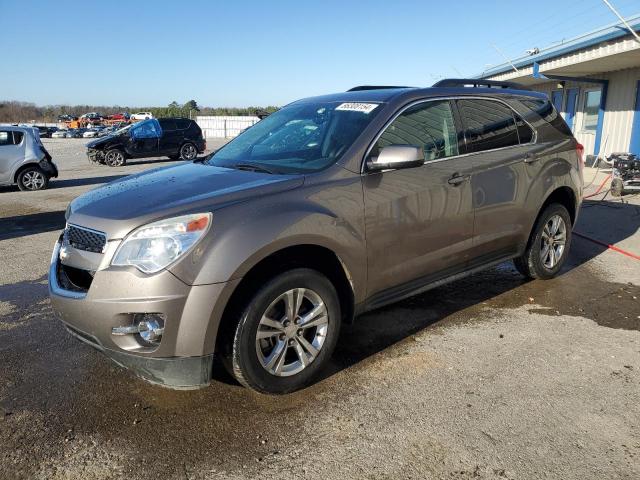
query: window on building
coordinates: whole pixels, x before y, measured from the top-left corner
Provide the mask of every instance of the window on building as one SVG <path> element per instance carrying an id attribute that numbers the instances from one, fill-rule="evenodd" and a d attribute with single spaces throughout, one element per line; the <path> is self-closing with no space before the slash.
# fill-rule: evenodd
<path id="1" fill-rule="evenodd" d="M 372 151 L 372 155 L 377 155 L 382 148 L 391 145 L 414 145 L 423 147 L 426 161 L 454 156 L 459 154 L 457 134 L 450 102 L 446 101 L 435 101 L 422 103 L 409 108 L 394 120 L 380 137 Z"/>
<path id="2" fill-rule="evenodd" d="M 488 100 L 470 100 L 459 100 L 458 104 L 465 128 L 465 134 L 467 149 L 469 153 L 519 145 L 518 130 L 514 119 L 513 112 L 509 107 L 499 102 Z"/>
<path id="3" fill-rule="evenodd" d="M 583 109 L 583 130 L 595 132 L 597 128 L 599 111 L 601 100 L 601 90 L 590 90 L 585 92 L 585 95 Z"/>

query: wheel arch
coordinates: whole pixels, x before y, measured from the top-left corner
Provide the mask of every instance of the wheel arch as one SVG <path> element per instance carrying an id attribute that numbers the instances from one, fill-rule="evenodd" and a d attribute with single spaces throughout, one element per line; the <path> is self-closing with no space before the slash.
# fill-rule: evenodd
<path id="1" fill-rule="evenodd" d="M 38 162 L 36 161 L 30 161 L 28 162 L 23 164 L 18 167 L 13 175 L 13 183 L 17 183 L 19 175 L 26 169 L 34 166 L 39 168 Z"/>
<path id="2" fill-rule="evenodd" d="M 346 265 L 334 251 L 326 247 L 315 244 L 301 244 L 283 248 L 271 253 L 254 264 L 246 273 L 231 294 L 221 316 L 216 337 L 215 351 L 219 352 L 228 340 L 237 321 L 239 313 L 246 303 L 251 293 L 257 289 L 267 281 L 277 275 L 295 268 L 310 268 L 319 272 L 326 276 L 335 287 L 340 302 L 342 322 L 351 323 L 354 315 L 355 303 L 354 291 L 350 273 Z"/>
<path id="3" fill-rule="evenodd" d="M 540 217 L 548 206 L 554 203 L 558 203 L 564 206 L 569 213 L 571 221 L 571 226 L 574 227 L 577 217 L 579 202 L 577 202 L 577 195 L 571 187 L 567 186 L 560 186 L 549 192 L 537 213 L 529 229 L 529 235 L 527 239 L 525 248 L 527 248 L 530 244 L 533 231 Z"/>

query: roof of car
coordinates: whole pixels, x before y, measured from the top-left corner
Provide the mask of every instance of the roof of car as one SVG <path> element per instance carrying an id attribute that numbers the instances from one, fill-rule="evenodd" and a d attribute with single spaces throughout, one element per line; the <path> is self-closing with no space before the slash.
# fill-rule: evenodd
<path id="1" fill-rule="evenodd" d="M 301 99 L 293 103 L 326 102 L 364 102 L 385 103 L 400 97 L 406 97 L 410 99 L 417 98 L 421 98 L 449 96 L 468 96 L 477 95 L 486 96 L 513 95 L 533 97 L 543 99 L 547 99 L 546 94 L 532 91 L 513 88 L 467 87 L 429 87 L 425 88 L 411 87 L 398 87 L 388 88 L 384 87 L 376 88 L 372 88 L 368 89 L 361 89 Z"/>

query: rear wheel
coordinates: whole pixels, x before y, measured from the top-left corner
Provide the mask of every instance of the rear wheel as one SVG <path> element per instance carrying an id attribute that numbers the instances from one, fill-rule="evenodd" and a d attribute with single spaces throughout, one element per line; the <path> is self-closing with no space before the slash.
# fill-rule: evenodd
<path id="1" fill-rule="evenodd" d="M 198 152 L 194 144 L 192 143 L 186 143 L 181 147 L 180 152 L 180 157 L 184 160 L 192 160 L 196 158 Z"/>
<path id="2" fill-rule="evenodd" d="M 225 362 L 232 375 L 243 385 L 261 393 L 282 394 L 300 389 L 312 382 L 331 356 L 335 347 L 340 327 L 340 307 L 336 290 L 327 278 L 315 270 L 300 268 L 279 275 L 268 282 L 256 293 L 242 313 L 238 322 L 230 336 Z"/>
<path id="3" fill-rule="evenodd" d="M 123 152 L 117 149 L 107 151 L 104 157 L 105 162 L 108 166 L 113 167 L 117 167 L 122 166 L 126 163 L 126 159 Z"/>
<path id="4" fill-rule="evenodd" d="M 20 190 L 25 191 L 34 191 L 47 189 L 49 178 L 38 166 L 30 166 L 21 171 L 17 178 L 17 183 Z"/>
<path id="5" fill-rule="evenodd" d="M 537 279 L 549 279 L 555 277 L 566 261 L 571 241 L 571 219 L 567 210 L 562 204 L 551 204 L 543 212 L 538 219 L 530 237 L 526 250 L 522 256 L 514 260 L 515 268 L 526 277 Z"/>

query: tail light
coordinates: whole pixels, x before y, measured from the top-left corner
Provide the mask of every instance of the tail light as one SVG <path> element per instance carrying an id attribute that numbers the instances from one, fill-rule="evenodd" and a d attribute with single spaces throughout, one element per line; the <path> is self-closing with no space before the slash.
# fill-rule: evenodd
<path id="1" fill-rule="evenodd" d="M 580 165 L 582 167 L 584 167 L 584 147 L 582 144 L 578 143 L 576 145 L 576 152 L 578 156 Z"/>
<path id="2" fill-rule="evenodd" d="M 578 169 L 580 173 L 580 176 L 584 184 L 584 146 L 580 143 L 576 143 L 576 151 L 578 158 Z"/>

